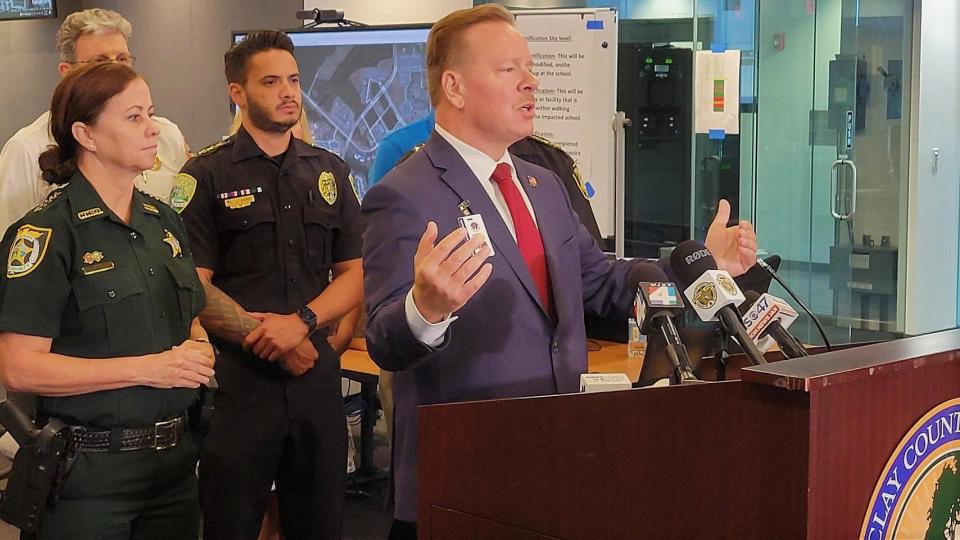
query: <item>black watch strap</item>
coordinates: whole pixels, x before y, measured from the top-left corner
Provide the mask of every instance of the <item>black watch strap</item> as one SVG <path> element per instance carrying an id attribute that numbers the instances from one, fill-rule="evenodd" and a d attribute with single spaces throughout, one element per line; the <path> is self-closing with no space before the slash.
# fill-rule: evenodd
<path id="1" fill-rule="evenodd" d="M 297 313 L 301 320 L 307 325 L 308 329 L 311 333 L 315 331 L 317 327 L 317 317 L 313 310 L 307 306 L 303 306 L 303 307 L 299 309 Z"/>

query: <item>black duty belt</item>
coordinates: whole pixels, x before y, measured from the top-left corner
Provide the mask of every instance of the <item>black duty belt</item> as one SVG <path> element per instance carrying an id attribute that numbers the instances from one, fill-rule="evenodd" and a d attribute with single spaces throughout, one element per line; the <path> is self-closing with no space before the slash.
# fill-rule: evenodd
<path id="1" fill-rule="evenodd" d="M 75 451 L 91 452 L 129 451 L 147 449 L 163 450 L 175 447 L 178 443 L 185 430 L 187 423 L 187 415 L 183 414 L 175 418 L 158 422 L 152 426 L 141 428 L 127 428 L 104 431 L 88 431 L 83 428 L 75 429 L 73 434 Z"/>

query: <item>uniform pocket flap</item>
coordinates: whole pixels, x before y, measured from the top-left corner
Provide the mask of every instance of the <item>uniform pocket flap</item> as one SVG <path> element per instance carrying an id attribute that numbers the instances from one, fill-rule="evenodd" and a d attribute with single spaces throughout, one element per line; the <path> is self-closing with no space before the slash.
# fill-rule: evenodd
<path id="1" fill-rule="evenodd" d="M 180 288 L 196 290 L 201 287 L 195 268 L 172 261 L 167 261 L 166 265 L 176 284 Z"/>
<path id="2" fill-rule="evenodd" d="M 248 207 L 235 209 L 224 208 L 220 211 L 219 219 L 222 230 L 248 230 L 257 225 L 262 223 L 275 222 L 275 219 L 272 206 L 269 201 L 264 197 Z"/>
<path id="3" fill-rule="evenodd" d="M 338 216 L 330 210 L 319 207 L 309 206 L 304 207 L 304 223 L 310 225 L 319 225 L 328 229 L 340 229 Z"/>
<path id="4" fill-rule="evenodd" d="M 128 268 L 118 267 L 109 271 L 79 277 L 74 283 L 73 291 L 76 298 L 79 310 L 83 311 L 96 306 L 114 304 L 128 297 L 145 292 L 143 286 L 135 277 Z"/>

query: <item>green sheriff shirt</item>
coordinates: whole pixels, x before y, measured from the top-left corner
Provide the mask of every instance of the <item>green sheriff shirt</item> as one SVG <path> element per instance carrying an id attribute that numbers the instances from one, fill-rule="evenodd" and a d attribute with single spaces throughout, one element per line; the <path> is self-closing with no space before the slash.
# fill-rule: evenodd
<path id="1" fill-rule="evenodd" d="M 78 171 L 69 184 L 51 193 L 47 200 L 9 228 L 3 240 L 3 252 L 8 254 L 6 271 L 0 278 L 0 331 L 52 338 L 51 352 L 81 358 L 104 358 L 145 355 L 167 350 L 189 338 L 191 322 L 204 306 L 205 299 L 187 243 L 187 234 L 178 213 L 158 200 L 135 190 L 129 226 L 107 207 L 89 182 Z M 195 400 L 195 389 L 160 389 L 138 386 L 73 396 L 40 398 L 39 413 L 73 424 L 100 429 L 147 426 L 182 413 Z"/>

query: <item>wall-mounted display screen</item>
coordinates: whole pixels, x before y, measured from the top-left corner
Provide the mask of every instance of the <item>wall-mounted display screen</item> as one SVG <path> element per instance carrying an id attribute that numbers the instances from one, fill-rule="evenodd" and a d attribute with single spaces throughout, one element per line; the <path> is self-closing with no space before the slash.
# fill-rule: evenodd
<path id="1" fill-rule="evenodd" d="M 388 132 L 424 117 L 430 110 L 424 58 L 429 25 L 412 26 L 351 27 L 326 29 L 309 29 L 288 32 L 293 41 L 300 71 L 303 105 L 315 144 L 339 155 L 350 165 L 359 192 L 362 196 L 368 186 L 366 180 L 379 142 Z M 243 39 L 245 33 L 234 32 L 234 44 Z"/>
<path id="2" fill-rule="evenodd" d="M 0 21 L 17 20 L 41 18 L 57 18 L 57 13 L 55 0 L 0 0 Z"/>

